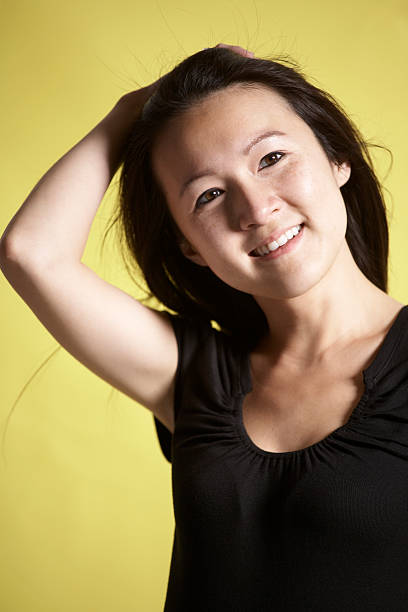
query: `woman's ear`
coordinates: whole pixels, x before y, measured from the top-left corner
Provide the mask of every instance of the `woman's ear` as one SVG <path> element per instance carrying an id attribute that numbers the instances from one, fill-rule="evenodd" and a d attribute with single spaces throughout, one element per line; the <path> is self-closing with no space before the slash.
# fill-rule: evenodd
<path id="1" fill-rule="evenodd" d="M 200 254 L 198 252 L 190 243 L 184 236 L 179 238 L 179 246 L 181 251 L 185 257 L 197 264 L 201 266 L 207 266 L 207 264 Z"/>
<path id="2" fill-rule="evenodd" d="M 351 174 L 351 167 L 349 162 L 347 161 L 340 164 L 334 163 L 334 169 L 335 177 L 338 187 L 342 187 L 349 179 Z"/>

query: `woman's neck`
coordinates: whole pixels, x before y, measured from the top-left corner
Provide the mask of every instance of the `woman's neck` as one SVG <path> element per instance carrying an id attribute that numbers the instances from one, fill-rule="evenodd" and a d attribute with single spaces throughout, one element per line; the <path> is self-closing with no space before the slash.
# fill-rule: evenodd
<path id="1" fill-rule="evenodd" d="M 350 260 L 340 265 L 302 295 L 291 298 L 277 299 L 253 296 L 265 314 L 270 331 L 261 341 L 256 350 L 270 355 L 272 361 L 284 361 L 300 369 L 320 364 L 331 354 L 359 339 L 378 332 L 390 323 L 403 305 L 380 289 L 365 277 L 352 258 L 350 252 Z"/>

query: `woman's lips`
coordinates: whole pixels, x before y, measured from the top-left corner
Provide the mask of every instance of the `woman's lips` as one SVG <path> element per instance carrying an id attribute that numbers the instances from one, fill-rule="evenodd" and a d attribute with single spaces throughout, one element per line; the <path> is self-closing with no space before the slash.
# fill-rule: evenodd
<path id="1" fill-rule="evenodd" d="M 252 250 L 249 254 L 251 256 L 259 256 L 259 252 L 258 254 L 257 251 L 261 250 L 269 244 L 273 242 L 277 242 L 289 230 L 293 231 L 295 227 L 299 233 L 303 223 L 291 225 L 286 228 L 279 231 L 276 231 L 260 244 Z M 288 241 L 289 240 L 293 239 L 287 237 Z"/>
<path id="2" fill-rule="evenodd" d="M 260 262 L 263 261 L 268 261 L 279 257 L 291 251 L 299 244 L 303 237 L 304 231 L 304 224 L 300 224 L 301 228 L 297 235 L 290 239 L 288 239 L 287 243 L 275 250 L 270 252 L 265 255 L 250 255 L 253 259 Z"/>

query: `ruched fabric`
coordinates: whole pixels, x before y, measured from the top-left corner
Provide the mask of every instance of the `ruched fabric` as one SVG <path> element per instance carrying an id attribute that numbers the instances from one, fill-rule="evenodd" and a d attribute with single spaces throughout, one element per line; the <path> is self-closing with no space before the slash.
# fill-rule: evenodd
<path id="1" fill-rule="evenodd" d="M 363 371 L 365 390 L 347 423 L 307 448 L 290 452 L 270 452 L 258 448 L 247 435 L 242 419 L 242 400 L 251 389 L 249 355 L 238 348 L 231 338 L 208 325 L 191 323 L 169 314 L 177 338 L 179 354 L 175 394 L 175 430 L 173 436 L 157 418 L 153 418 L 163 454 L 171 462 L 175 528 L 165 612 L 406 612 L 408 608 L 408 306 L 404 306 L 399 312 L 369 367 Z"/>

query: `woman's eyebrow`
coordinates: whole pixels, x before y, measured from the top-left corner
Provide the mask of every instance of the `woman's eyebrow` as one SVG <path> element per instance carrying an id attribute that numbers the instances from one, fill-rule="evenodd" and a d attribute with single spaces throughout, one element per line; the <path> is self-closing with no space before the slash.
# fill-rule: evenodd
<path id="1" fill-rule="evenodd" d="M 188 180 L 184 182 L 181 188 L 179 195 L 180 199 L 182 197 L 185 191 L 189 185 L 200 178 L 205 177 L 203 176 L 208 176 L 214 173 L 211 169 L 204 169 L 204 170 L 191 176 Z"/>
<path id="2" fill-rule="evenodd" d="M 242 154 L 246 156 L 250 153 L 251 149 L 257 144 L 263 140 L 275 136 L 286 136 L 287 134 L 278 130 L 275 130 L 264 132 L 254 137 L 243 150 Z M 182 186 L 179 195 L 180 199 L 189 185 L 200 178 L 214 174 L 213 170 L 209 169 L 205 169 L 200 172 L 195 174 L 185 181 Z"/>
<path id="3" fill-rule="evenodd" d="M 272 130 L 274 131 L 268 131 L 257 136 L 252 139 L 242 152 L 244 155 L 248 155 L 252 148 L 261 141 L 267 138 L 274 136 L 286 136 L 286 134 L 282 132 L 277 130 Z"/>

